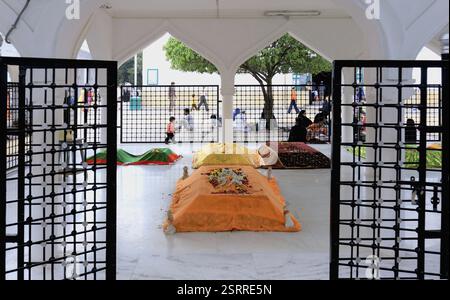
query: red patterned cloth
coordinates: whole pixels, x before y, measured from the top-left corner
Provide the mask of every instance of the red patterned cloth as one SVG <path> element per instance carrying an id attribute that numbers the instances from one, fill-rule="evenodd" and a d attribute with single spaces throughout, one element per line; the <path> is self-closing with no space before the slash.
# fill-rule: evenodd
<path id="1" fill-rule="evenodd" d="M 331 167 L 331 162 L 329 158 L 325 155 L 317 150 L 309 146 L 304 143 L 296 142 L 282 142 L 278 144 L 278 152 L 279 160 L 277 164 L 272 168 L 277 169 L 325 169 Z"/>

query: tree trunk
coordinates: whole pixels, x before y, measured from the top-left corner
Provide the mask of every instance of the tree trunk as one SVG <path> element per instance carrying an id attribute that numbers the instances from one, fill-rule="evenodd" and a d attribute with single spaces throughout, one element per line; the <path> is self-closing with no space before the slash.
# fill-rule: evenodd
<path id="1" fill-rule="evenodd" d="M 272 87 L 272 78 L 267 79 L 267 87 L 263 85 L 261 85 L 262 91 L 263 89 L 264 101 L 264 107 L 261 116 L 261 118 L 266 120 L 266 129 L 270 131 L 270 125 L 272 120 L 275 120 L 275 117 L 273 109 L 274 107 L 273 88 Z"/>

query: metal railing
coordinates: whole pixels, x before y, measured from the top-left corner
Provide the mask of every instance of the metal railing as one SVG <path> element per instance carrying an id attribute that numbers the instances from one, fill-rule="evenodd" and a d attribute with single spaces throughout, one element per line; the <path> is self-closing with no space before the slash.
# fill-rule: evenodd
<path id="1" fill-rule="evenodd" d="M 329 128 L 330 120 L 331 102 L 328 88 L 323 85 L 271 85 L 267 86 L 255 85 L 236 85 L 235 90 L 233 119 L 234 127 L 234 138 L 235 142 L 263 142 L 268 140 L 285 141 L 289 141 L 290 132 L 296 124 L 296 120 L 302 110 L 304 110 L 307 121 L 307 143 L 330 143 L 330 132 Z M 272 118 L 269 118 L 265 113 L 272 108 Z M 273 104 L 270 109 L 270 102 Z M 266 125 L 270 121 L 270 126 Z"/>
<path id="2" fill-rule="evenodd" d="M 175 117 L 175 141 L 182 143 L 210 143 L 219 141 L 220 113 L 219 85 L 170 85 L 168 86 L 121 86 L 120 117 L 121 123 L 120 127 L 121 143 L 163 143 L 167 136 L 167 127 L 171 117 Z"/>
<path id="3" fill-rule="evenodd" d="M 331 254 L 330 279 L 448 279 L 449 265 L 449 154 L 449 119 L 441 116 L 448 116 L 448 102 L 442 102 L 448 98 L 448 57 L 442 61 L 335 61 L 334 66 L 333 93 L 333 144 L 331 184 Z M 367 100 L 346 102 L 344 90 L 353 91 L 356 96 L 360 88 L 368 91 Z M 419 82 L 410 84 L 403 79 L 402 74 L 405 69 L 419 69 L 421 76 Z M 442 69 L 442 86 L 433 85 L 427 76 L 430 69 Z M 358 68 L 365 68 L 368 75 L 372 74 L 372 81 L 354 82 Z M 354 76 L 343 78 L 344 70 L 355 70 Z M 443 145 L 430 147 L 430 141 L 441 140 Z M 353 111 L 354 120 L 346 120 L 345 116 L 348 111 Z M 413 92 L 413 97 L 405 101 L 403 96 Z M 360 116 L 367 113 L 367 120 L 362 122 Z M 389 81 L 383 78 L 389 69 Z M 361 132 L 367 133 L 367 138 L 361 139 Z M 343 134 L 353 129 L 354 135 Z"/>

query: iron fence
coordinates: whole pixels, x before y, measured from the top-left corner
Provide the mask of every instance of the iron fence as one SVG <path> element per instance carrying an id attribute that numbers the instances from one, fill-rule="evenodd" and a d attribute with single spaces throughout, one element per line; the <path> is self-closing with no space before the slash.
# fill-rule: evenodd
<path id="1" fill-rule="evenodd" d="M 442 102 L 448 95 L 448 57 L 442 61 L 335 61 L 334 66 L 333 93 L 333 142 L 331 196 L 331 259 L 330 278 L 335 279 L 448 279 L 449 265 L 449 136 L 449 119 L 441 117 L 449 114 L 448 102 Z M 343 94 L 347 91 L 356 95 L 361 88 L 367 92 L 367 99 L 363 101 L 343 102 Z M 431 84 L 428 75 L 430 69 L 442 69 L 442 87 Z M 418 83 L 410 83 L 403 79 L 405 72 L 417 70 L 421 77 Z M 364 68 L 368 78 L 361 82 L 357 82 L 356 70 Z M 443 137 L 441 146 L 429 145 L 439 137 Z M 344 78 L 342 73 L 355 72 L 352 78 Z M 345 119 L 349 110 L 353 112 L 354 120 Z M 367 115 L 367 119 L 362 123 L 360 115 Z M 414 118 L 414 123 L 406 121 Z M 363 130 L 365 138 L 361 138 Z"/>
<path id="2" fill-rule="evenodd" d="M 210 143 L 219 141 L 219 127 L 221 126 L 220 113 L 219 85 L 170 85 L 168 86 L 121 86 L 121 104 L 120 127 L 121 143 L 164 143 L 167 136 L 167 127 L 171 117 L 175 117 L 175 141 L 181 143 Z"/>
<path id="3" fill-rule="evenodd" d="M 7 69 L 12 66 L 18 67 L 19 80 L 12 95 L 18 99 L 17 104 L 11 105 L 10 111 L 14 118 L 3 118 L 9 115 L 5 104 L 0 107 L 0 279 L 37 280 L 53 280 L 64 279 L 77 280 L 116 279 L 116 170 L 117 126 L 116 122 L 117 110 L 117 62 L 25 58 L 0 58 L 0 99 L 3 103 L 8 102 Z M 17 136 L 17 172 L 6 173 L 8 143 L 7 136 Z M 91 89 L 98 95 L 101 90 L 108 101 L 100 105 L 94 100 L 88 106 L 79 91 Z M 87 108 L 94 110 L 102 110 L 107 118 L 94 118 L 89 121 Z M 78 74 L 91 71 L 95 74 L 93 81 L 78 81 Z M 95 154 L 106 152 L 106 161 L 94 160 Z"/>
<path id="4" fill-rule="evenodd" d="M 6 111 L 7 109 L 6 119 L 8 131 L 7 140 L 7 167 L 6 167 L 8 171 L 15 169 L 18 165 L 19 143 L 18 135 L 19 113 L 19 89 L 18 91 L 19 84 L 15 82 L 7 82 L 7 90 Z M 30 121 L 30 115 L 27 111 L 25 115 L 25 121 L 27 125 Z M 30 135 L 27 134 L 25 137 L 28 143 L 30 143 Z M 24 100 L 28 103 L 28 98 Z M 25 150 L 29 150 L 28 146 Z"/>
<path id="5" fill-rule="evenodd" d="M 415 88 L 412 97 L 405 101 L 405 122 L 410 131 L 407 137 L 407 142 L 412 143 L 416 143 L 420 138 L 418 130 L 414 130 L 415 126 L 421 123 L 421 115 L 420 111 L 421 99 L 421 93 L 420 88 Z M 439 126 L 442 122 L 442 85 L 434 84 L 427 85 L 427 126 Z M 432 142 L 442 142 L 442 133 L 436 132 L 427 133 L 427 141 Z"/>
<path id="6" fill-rule="evenodd" d="M 18 163 L 18 150 L 19 146 L 18 141 L 18 136 L 15 132 L 14 128 L 18 128 L 18 83 L 14 83 L 8 82 L 7 89 L 7 101 L 6 105 L 7 109 L 7 128 L 11 130 L 9 130 L 10 135 L 7 135 L 7 171 L 17 167 Z"/>
<path id="7" fill-rule="evenodd" d="M 263 142 L 269 140 L 284 141 L 288 141 L 292 127 L 296 124 L 296 120 L 301 111 L 305 111 L 305 115 L 307 118 L 307 142 L 312 143 L 328 143 L 330 140 L 330 122 L 331 100 L 326 86 L 322 85 L 237 85 L 235 88 L 233 119 L 234 131 L 234 142 Z M 266 115 L 266 111 L 272 110 L 272 118 Z M 271 126 L 266 124 L 270 122 Z M 272 107 L 269 103 L 273 103 Z"/>

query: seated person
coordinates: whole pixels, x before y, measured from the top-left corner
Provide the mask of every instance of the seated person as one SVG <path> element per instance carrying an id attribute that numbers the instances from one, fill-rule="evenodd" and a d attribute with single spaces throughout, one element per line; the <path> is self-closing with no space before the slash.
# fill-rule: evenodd
<path id="1" fill-rule="evenodd" d="M 328 129 L 325 123 L 325 120 L 322 120 L 317 123 L 314 123 L 307 128 L 308 131 L 307 136 L 307 140 L 309 141 L 318 140 L 322 140 L 323 135 L 324 136 L 328 136 Z"/>
<path id="2" fill-rule="evenodd" d="M 405 134 L 405 142 L 408 144 L 416 144 L 418 139 L 417 138 L 418 134 L 418 130 L 416 127 L 415 121 L 412 119 L 408 119 L 406 123 Z"/>
<path id="3" fill-rule="evenodd" d="M 291 132 L 290 130 L 289 138 L 288 142 L 301 142 L 306 143 L 307 139 L 307 129 L 304 124 L 304 123 L 301 119 L 297 118 L 296 121 L 296 125 L 292 127 Z"/>
<path id="4" fill-rule="evenodd" d="M 309 127 L 313 122 L 306 116 L 306 111 L 304 110 L 302 110 L 298 116 L 297 119 L 299 119 L 302 123 L 305 128 Z"/>
<path id="5" fill-rule="evenodd" d="M 326 116 L 321 109 L 320 112 L 316 115 L 314 119 L 314 123 L 326 122 Z"/>

